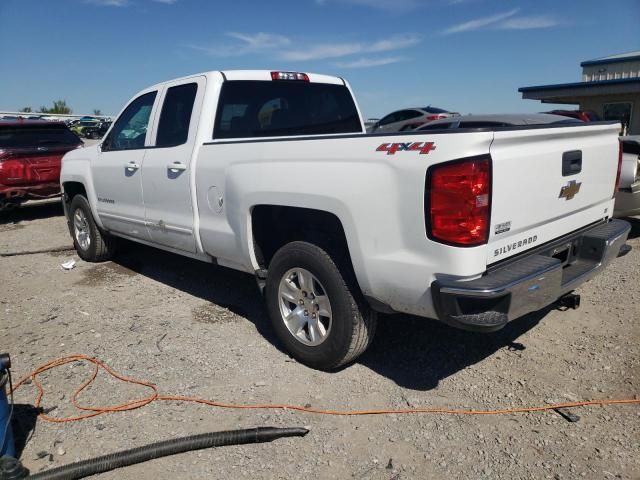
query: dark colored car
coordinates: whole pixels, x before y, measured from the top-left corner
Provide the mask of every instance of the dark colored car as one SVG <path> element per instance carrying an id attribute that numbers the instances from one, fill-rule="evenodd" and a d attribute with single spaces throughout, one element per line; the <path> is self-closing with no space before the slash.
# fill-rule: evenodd
<path id="1" fill-rule="evenodd" d="M 547 112 L 542 112 L 545 113 L 564 116 L 568 117 L 575 118 L 584 122 L 601 121 L 600 117 L 594 112 L 590 111 L 576 110 L 554 110 Z"/>
<path id="2" fill-rule="evenodd" d="M 19 121 L 0 121 L 0 211 L 12 209 L 27 200 L 50 198 L 60 195 L 60 185 L 59 180 L 62 158 L 68 151 L 81 147 L 83 143 L 63 122 L 31 121 Z"/>
<path id="3" fill-rule="evenodd" d="M 91 127 L 85 127 L 82 131 L 83 136 L 88 139 L 99 139 L 103 137 L 106 133 L 110 127 L 112 122 L 102 122 L 99 126 Z"/>

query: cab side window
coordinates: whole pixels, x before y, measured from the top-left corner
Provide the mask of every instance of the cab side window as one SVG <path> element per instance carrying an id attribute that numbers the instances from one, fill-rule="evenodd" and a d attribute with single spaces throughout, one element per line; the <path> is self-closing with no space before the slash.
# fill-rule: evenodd
<path id="1" fill-rule="evenodd" d="M 144 148 L 145 140 L 150 116 L 156 96 L 157 92 L 149 92 L 137 98 L 132 102 L 128 106 L 116 121 L 107 139 L 102 143 L 102 151 L 115 151 Z"/>
<path id="2" fill-rule="evenodd" d="M 171 87 L 167 90 L 160 117 L 156 142 L 156 147 L 164 147 L 177 146 L 186 143 L 188 136 L 191 116 L 197 91 L 197 83 L 188 84 Z"/>

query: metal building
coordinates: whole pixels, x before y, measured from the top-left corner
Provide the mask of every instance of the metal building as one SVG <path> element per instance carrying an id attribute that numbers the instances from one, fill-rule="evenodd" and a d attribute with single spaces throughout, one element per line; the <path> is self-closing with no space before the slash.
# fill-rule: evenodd
<path id="1" fill-rule="evenodd" d="M 622 122 L 625 134 L 632 135 L 640 135 L 640 51 L 614 55 L 582 62 L 582 82 L 525 87 L 519 88 L 523 99 L 533 99 L 548 103 L 578 105 L 580 110 L 593 111 L 604 120 L 618 120 Z"/>

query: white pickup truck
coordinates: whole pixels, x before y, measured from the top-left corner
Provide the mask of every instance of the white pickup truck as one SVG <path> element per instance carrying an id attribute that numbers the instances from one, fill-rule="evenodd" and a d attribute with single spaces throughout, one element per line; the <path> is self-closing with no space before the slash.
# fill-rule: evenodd
<path id="1" fill-rule="evenodd" d="M 349 85 L 342 78 L 294 72 L 246 71 L 214 71 L 165 82 L 141 91 L 125 106 L 101 144 L 68 153 L 64 158 L 61 179 L 69 227 L 79 256 L 88 261 L 104 261 L 114 254 L 118 237 L 254 274 L 266 298 L 268 311 L 279 339 L 296 359 L 314 368 L 333 369 L 354 361 L 373 339 L 377 312 L 404 312 L 479 331 L 495 331 L 513 319 L 546 306 L 576 288 L 617 257 L 631 227 L 624 221 L 611 219 L 620 161 L 617 123 L 579 124 L 424 131 L 419 133 L 367 134 Z"/>

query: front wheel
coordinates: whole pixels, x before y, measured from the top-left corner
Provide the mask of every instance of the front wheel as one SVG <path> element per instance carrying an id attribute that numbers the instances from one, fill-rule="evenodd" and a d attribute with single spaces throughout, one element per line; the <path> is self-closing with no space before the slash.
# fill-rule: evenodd
<path id="1" fill-rule="evenodd" d="M 279 338 L 293 357 L 310 367 L 325 370 L 336 369 L 353 361 L 366 350 L 374 336 L 376 321 L 376 314 L 363 299 L 354 281 L 347 281 L 332 258 L 326 251 L 311 243 L 296 241 L 286 245 L 276 252 L 269 267 L 265 291 L 268 311 L 274 328 Z"/>
<path id="2" fill-rule="evenodd" d="M 69 214 L 70 230 L 73 237 L 74 246 L 79 256 L 84 260 L 90 262 L 99 262 L 109 260 L 114 255 L 116 244 L 116 239 L 108 234 L 101 232 L 94 220 L 88 201 L 83 195 L 76 195 L 71 202 L 69 209 Z"/>

